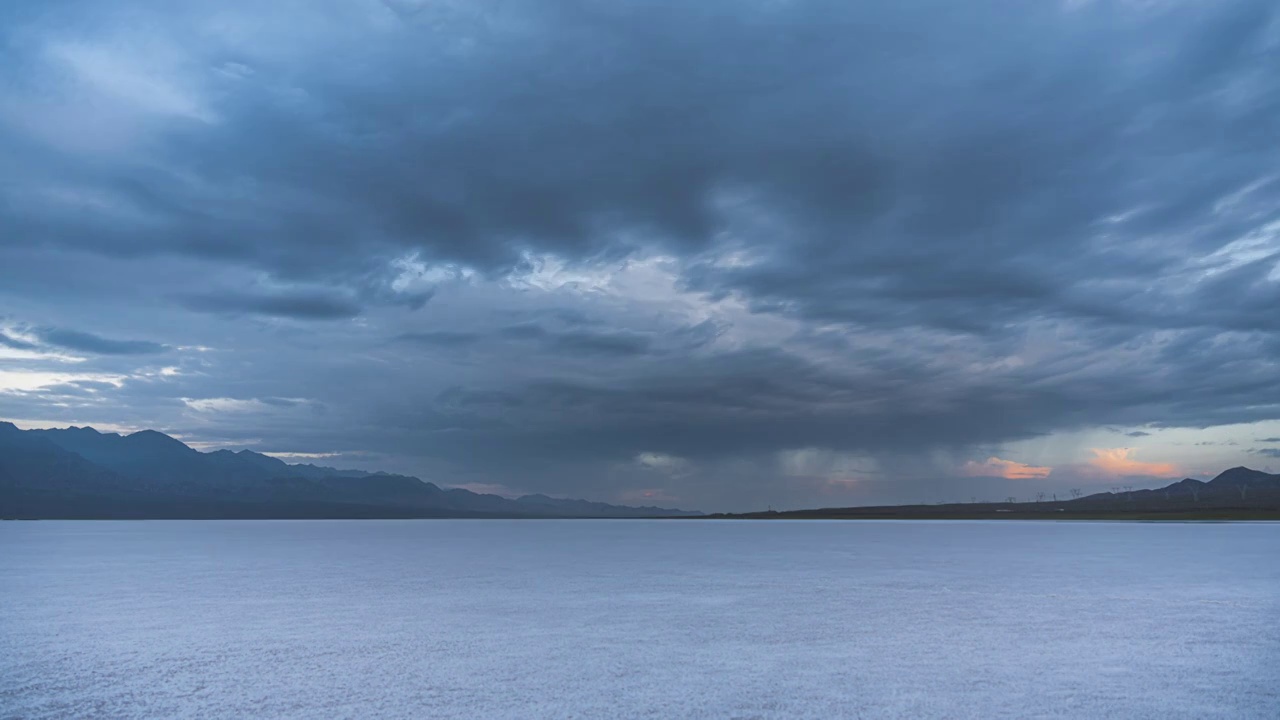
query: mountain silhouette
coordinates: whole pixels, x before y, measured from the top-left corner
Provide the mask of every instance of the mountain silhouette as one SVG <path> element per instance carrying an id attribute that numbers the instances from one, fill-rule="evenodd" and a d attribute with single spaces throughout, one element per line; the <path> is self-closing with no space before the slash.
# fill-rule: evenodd
<path id="1" fill-rule="evenodd" d="M 130 434 L 103 433 L 88 427 L 24 431 L 7 422 L 0 422 L 0 518 L 191 518 L 546 517 L 645 517 L 697 515 L 686 511 L 652 507 L 639 508 L 531 495 L 516 499 L 445 488 L 410 476 L 337 469 L 307 464 L 292 465 L 273 457 L 246 450 L 201 452 L 168 435 L 150 429 Z"/>
<path id="2" fill-rule="evenodd" d="M 1225 470 L 1205 485 L 1216 486 L 1234 486 L 1273 487 L 1280 476 L 1271 474 L 1241 466 Z"/>

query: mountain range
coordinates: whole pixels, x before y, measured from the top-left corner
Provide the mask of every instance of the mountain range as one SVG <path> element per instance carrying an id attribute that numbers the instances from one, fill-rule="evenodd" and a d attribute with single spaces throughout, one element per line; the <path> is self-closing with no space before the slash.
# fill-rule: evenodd
<path id="1" fill-rule="evenodd" d="M 699 514 L 657 507 L 632 507 L 530 494 L 514 499 L 460 489 L 446 489 L 410 476 L 293 464 L 250 450 L 201 452 L 168 435 L 148 429 L 130 434 L 103 433 L 89 427 L 22 431 L 12 423 L 0 422 L 0 518 L 410 518 L 443 517 L 668 517 Z"/>

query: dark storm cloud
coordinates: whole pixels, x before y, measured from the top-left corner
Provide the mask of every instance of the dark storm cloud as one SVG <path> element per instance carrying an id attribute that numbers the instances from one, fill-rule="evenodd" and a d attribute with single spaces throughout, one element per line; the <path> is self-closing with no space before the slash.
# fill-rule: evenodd
<path id="1" fill-rule="evenodd" d="M 1280 312 L 1280 123 L 1280 8 L 1260 0 L 1206 3 L 904 2 L 348 2 L 207 4 L 8 3 L 3 10 L 5 102 L 1 103 L 0 292 L 21 300 L 28 321 L 213 348 L 164 381 L 129 379 L 118 393 L 139 422 L 187 407 L 173 398 L 319 398 L 342 422 L 302 422 L 263 399 L 273 415 L 203 413 L 185 429 L 212 438 L 264 437 L 308 451 L 357 446 L 406 463 L 448 461 L 450 471 L 577 490 L 612 481 L 603 464 L 663 452 L 746 478 L 766 454 L 811 447 L 898 461 L 942 448 L 956 453 L 1093 426 L 1202 427 L 1280 418 Z M 667 461 L 630 469 L 616 483 L 641 482 Z M 345 323 L 233 323 L 243 315 Z M 708 498 L 732 485 L 703 477 Z M 623 265 L 662 257 L 661 271 Z M 0 345 L 25 350 L 22 339 L 0 334 Z"/>
<path id="2" fill-rule="evenodd" d="M 441 407 L 448 408 L 466 408 L 478 406 L 490 406 L 513 407 L 519 406 L 525 403 L 525 398 L 519 394 L 498 390 L 474 390 L 456 386 L 452 386 L 440 392 L 435 398 Z"/>
<path id="3" fill-rule="evenodd" d="M 547 337 L 550 333 L 541 325 L 534 323 L 520 323 L 522 324 L 512 325 L 505 327 L 500 330 L 500 334 L 504 337 L 513 339 L 524 340 L 542 339 Z"/>
<path id="4" fill-rule="evenodd" d="M 579 330 L 561 331 L 550 330 L 536 323 L 524 323 L 505 327 L 498 332 L 505 339 L 539 341 L 544 349 L 554 353 L 566 355 L 582 354 L 595 355 L 632 356 L 647 354 L 653 347 L 653 338 L 648 335 L 632 332 L 596 331 Z"/>
<path id="5" fill-rule="evenodd" d="M 479 341 L 481 336 L 475 333 L 448 331 L 430 331 L 426 332 L 413 332 L 398 334 L 393 341 L 432 347 L 456 347 L 470 345 Z"/>
<path id="6" fill-rule="evenodd" d="M 249 314 L 310 320 L 329 320 L 350 318 L 360 314 L 361 306 L 351 298 L 331 293 L 244 293 L 222 292 L 217 294 L 194 294 L 177 297 L 178 302 L 192 311 L 234 315 Z"/>
<path id="7" fill-rule="evenodd" d="M 539 314 L 549 317 L 567 326 L 596 326 L 605 324 L 602 320 L 590 316 L 586 313 L 579 310 L 567 309 L 562 308 L 546 311 Z"/>
<path id="8" fill-rule="evenodd" d="M 122 167 L 106 177 L 76 167 L 77 179 L 152 222 L 149 227 L 110 226 L 88 234 L 65 215 L 37 205 L 21 216 L 25 238 L 92 245 L 98 252 L 185 252 L 252 263 L 286 276 L 351 278 L 406 250 L 499 272 L 517 266 L 530 246 L 574 258 L 635 249 L 622 233 L 688 253 L 708 248 L 726 227 L 763 249 L 769 262 L 741 269 L 704 267 L 689 277 L 695 287 L 744 291 L 764 306 L 777 305 L 818 317 L 882 324 L 918 323 L 952 329 L 987 330 L 1032 314 L 1172 321 L 1176 309 L 1149 308 L 1132 279 L 1169 270 L 1185 247 L 1211 248 L 1248 229 L 1236 218 L 1211 219 L 1211 205 L 1266 172 L 1278 99 L 1263 73 L 1278 56 L 1267 30 L 1275 5 L 1255 0 L 1136 13 L 1106 2 L 1067 12 L 1053 3 L 954 5 L 946 2 L 742 4 L 483 3 L 463 16 L 425 5 L 394 28 L 370 27 L 378 46 L 308 16 L 297 28 L 340 43 L 360 43 L 367 61 L 355 67 L 294 42 L 290 58 L 203 40 L 197 48 L 212 66 L 229 55 L 254 72 L 231 81 L 209 70 L 192 81 L 224 98 L 210 126 L 177 130 L 159 147 L 201 182 L 176 178 L 172 169 Z M 1119 237 L 1169 236 L 1163 249 L 1099 242 L 1099 221 L 1135 212 L 1111 233 Z M 183 6 L 169 23 L 180 38 L 198 29 L 198 6 Z M 253 177 L 256 197 L 246 202 L 221 192 L 228 178 Z M 1252 306 L 1262 307 L 1269 294 L 1224 282 Z M 1260 207 L 1278 191 L 1274 183 L 1256 189 Z M 233 201 L 238 212 L 215 213 Z"/>
<path id="9" fill-rule="evenodd" d="M 33 331 L 43 344 L 64 349 L 107 355 L 145 355 L 165 352 L 169 348 L 165 345 L 149 341 L 108 339 L 91 333 L 59 328 L 40 328 Z"/>
<path id="10" fill-rule="evenodd" d="M 565 353 L 581 353 L 597 355 L 629 356 L 646 354 L 654 344 L 651 337 L 635 333 L 618 332 L 614 333 L 587 332 L 577 331 L 562 333 L 555 336 L 551 344 L 552 349 Z"/>
<path id="11" fill-rule="evenodd" d="M 727 353 L 637 375 L 626 381 L 589 382 L 570 379 L 540 382 L 519 388 L 526 414 L 512 415 L 507 409 L 491 418 L 504 426 L 474 438 L 477 443 L 494 443 L 524 453 L 620 456 L 646 448 L 700 459 L 812 446 L 876 454 L 909 454 L 918 450 L 924 437 L 929 445 L 960 448 L 1084 427 L 1102 420 L 1127 424 L 1157 416 L 1165 426 L 1196 426 L 1216 408 L 1256 399 L 1262 406 L 1280 403 L 1280 391 L 1263 385 L 1271 376 L 1264 362 L 1257 363 L 1235 386 L 1200 381 L 1191 373 L 1151 380 L 1140 367 L 1110 371 L 1085 380 L 1046 368 L 977 380 L 921 363 L 903 362 L 891 368 L 866 368 L 862 372 L 818 367 L 782 350 Z M 414 409 L 402 408 L 403 415 L 387 416 L 388 424 L 452 424 L 447 416 L 426 420 Z M 453 436 L 447 442 L 460 457 L 474 451 L 469 439 Z M 1183 383 L 1183 393 L 1171 394 L 1164 383 Z M 1264 407 L 1252 419 L 1269 417 Z"/>

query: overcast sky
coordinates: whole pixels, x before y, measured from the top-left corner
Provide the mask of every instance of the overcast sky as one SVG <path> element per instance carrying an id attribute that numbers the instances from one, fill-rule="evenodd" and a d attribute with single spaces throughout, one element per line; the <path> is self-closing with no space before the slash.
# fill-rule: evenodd
<path id="1" fill-rule="evenodd" d="M 1160 484 L 1237 465 L 1280 468 L 1280 7 L 1272 0 L 887 0 L 880 2 L 753 0 L 379 0 L 38 2 L 0 3 L 0 417 L 27 427 L 89 424 L 104 430 L 161 429 L 201 448 L 248 448 L 299 461 L 410 473 L 443 485 L 716 510 L 982 498 Z"/>

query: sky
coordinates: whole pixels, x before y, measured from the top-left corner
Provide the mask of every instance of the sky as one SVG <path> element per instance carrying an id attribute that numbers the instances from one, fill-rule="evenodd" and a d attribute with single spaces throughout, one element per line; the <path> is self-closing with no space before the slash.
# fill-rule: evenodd
<path id="1" fill-rule="evenodd" d="M 1159 485 L 1240 465 L 1280 471 L 1280 20 L 1274 0 L 902 0 L 856 3 L 816 0 L 367 0 L 14 2 L 0 4 L 0 417 L 30 428 L 90 425 L 104 431 L 163 430 L 201 449 L 246 448 L 294 461 L 407 473 L 450 487 L 722 510 L 988 499 Z"/>

